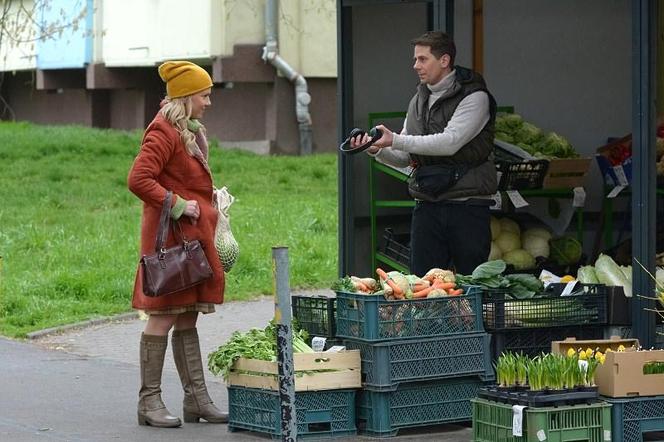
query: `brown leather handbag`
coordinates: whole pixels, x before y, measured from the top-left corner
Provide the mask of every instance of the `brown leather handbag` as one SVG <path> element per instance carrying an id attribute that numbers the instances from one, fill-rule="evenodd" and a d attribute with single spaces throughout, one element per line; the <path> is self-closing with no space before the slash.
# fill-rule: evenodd
<path id="1" fill-rule="evenodd" d="M 205 254 L 202 245 L 199 240 L 188 241 L 184 235 L 178 221 L 172 221 L 178 228 L 182 243 L 169 248 L 164 248 L 168 231 L 171 224 L 170 210 L 173 194 L 169 190 L 164 201 L 156 240 L 155 253 L 151 255 L 144 255 L 141 259 L 143 274 L 143 291 L 145 295 L 153 297 L 166 295 L 184 290 L 199 284 L 212 277 L 213 273 Z M 172 229 L 177 238 L 175 228 Z"/>

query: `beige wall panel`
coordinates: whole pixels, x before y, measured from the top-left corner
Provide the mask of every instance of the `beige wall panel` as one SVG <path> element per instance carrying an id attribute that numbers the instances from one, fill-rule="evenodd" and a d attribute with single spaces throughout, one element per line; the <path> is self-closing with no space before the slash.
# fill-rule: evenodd
<path id="1" fill-rule="evenodd" d="M 161 58 L 166 59 L 182 58 L 187 59 L 205 59 L 220 54 L 221 44 L 221 34 L 224 22 L 222 13 L 221 2 L 217 0 L 192 0 L 184 7 L 181 0 L 161 0 L 159 7 L 159 35 L 162 51 Z"/>
<path id="2" fill-rule="evenodd" d="M 102 48 L 104 63 L 108 66 L 151 66 L 161 59 L 160 34 L 166 31 L 158 23 L 160 0 L 105 0 L 103 4 L 104 35 Z"/>
<path id="3" fill-rule="evenodd" d="M 221 40 L 222 55 L 232 55 L 234 45 L 239 44 L 260 44 L 265 42 L 264 18 L 265 12 L 264 0 L 216 0 L 222 2 L 222 8 L 223 23 L 221 33 L 222 42 Z"/>
<path id="4" fill-rule="evenodd" d="M 0 48 L 0 71 L 8 71 L 34 69 L 36 66 L 36 44 L 34 40 L 36 34 L 36 30 L 32 23 L 30 16 L 23 13 L 19 13 L 19 7 L 21 4 L 20 0 L 10 0 L 11 4 L 6 25 L 7 29 L 3 37 Z M 35 3 L 31 0 L 24 0 L 22 3 L 26 11 L 32 11 Z"/>

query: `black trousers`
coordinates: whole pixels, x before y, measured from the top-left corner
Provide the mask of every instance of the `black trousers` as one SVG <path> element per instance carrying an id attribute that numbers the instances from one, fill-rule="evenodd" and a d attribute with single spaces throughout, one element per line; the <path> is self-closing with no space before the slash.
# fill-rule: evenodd
<path id="1" fill-rule="evenodd" d="M 448 269 L 468 276 L 478 265 L 487 261 L 491 245 L 490 214 L 488 206 L 446 201 L 436 202 L 417 201 L 412 215 L 411 234 L 411 251 L 410 272 L 421 277 L 432 268 Z"/>

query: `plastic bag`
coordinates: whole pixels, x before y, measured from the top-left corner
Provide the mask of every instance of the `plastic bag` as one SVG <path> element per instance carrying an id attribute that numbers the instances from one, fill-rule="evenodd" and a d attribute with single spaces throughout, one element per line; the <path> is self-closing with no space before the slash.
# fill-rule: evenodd
<path id="1" fill-rule="evenodd" d="M 214 242 L 216 250 L 226 273 L 230 271 L 239 256 L 239 246 L 233 235 L 230 225 L 230 217 L 228 211 L 235 198 L 229 192 L 225 186 L 220 189 L 216 189 L 215 194 L 215 200 L 217 208 L 219 214 L 215 232 Z"/>

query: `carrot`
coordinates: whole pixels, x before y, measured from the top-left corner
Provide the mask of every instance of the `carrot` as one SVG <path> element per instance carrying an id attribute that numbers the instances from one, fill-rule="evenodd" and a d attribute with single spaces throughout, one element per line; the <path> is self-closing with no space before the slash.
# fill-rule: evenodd
<path id="1" fill-rule="evenodd" d="M 426 298 L 431 291 L 435 289 L 435 287 L 431 286 L 430 286 L 413 293 L 413 298 Z"/>
<path id="2" fill-rule="evenodd" d="M 393 295 L 398 299 L 404 299 L 404 295 L 403 291 L 387 274 L 384 270 L 377 267 L 376 272 L 381 279 L 387 283 L 389 287 L 391 287 L 393 291 Z"/>
<path id="3" fill-rule="evenodd" d="M 413 285 L 412 290 L 415 293 L 425 289 L 431 287 L 429 283 L 427 282 L 423 282 L 425 283 L 420 283 Z"/>
<path id="4" fill-rule="evenodd" d="M 443 282 L 439 280 L 437 280 L 433 282 L 432 287 L 433 287 L 445 290 L 454 289 L 456 285 L 456 284 L 452 282 Z"/>
<path id="5" fill-rule="evenodd" d="M 463 289 L 459 289 L 453 290 L 453 289 L 448 291 L 448 294 L 452 296 L 458 296 L 463 294 Z"/>

